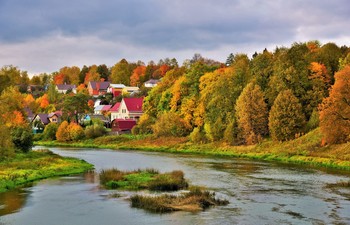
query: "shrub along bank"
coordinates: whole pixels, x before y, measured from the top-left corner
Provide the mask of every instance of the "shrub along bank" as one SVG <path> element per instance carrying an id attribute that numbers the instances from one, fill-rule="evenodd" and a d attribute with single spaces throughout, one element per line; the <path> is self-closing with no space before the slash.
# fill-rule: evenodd
<path id="1" fill-rule="evenodd" d="M 224 142 L 217 142 L 197 144 L 190 142 L 187 138 L 161 137 L 155 138 L 152 136 L 117 135 L 105 136 L 94 139 L 88 139 L 74 142 L 40 141 L 35 142 L 36 145 L 51 146 L 89 147 L 94 148 L 103 148 L 132 150 L 153 151 L 177 153 L 185 153 L 206 155 L 232 157 L 239 157 L 272 161 L 277 161 L 310 165 L 346 170 L 350 170 L 350 143 L 325 146 L 321 146 L 322 136 L 318 128 L 306 134 L 291 141 L 279 142 L 268 139 L 266 139 L 261 143 L 255 145 L 243 146 L 233 146 L 229 145 Z"/>
<path id="2" fill-rule="evenodd" d="M 38 180 L 46 178 L 65 175 L 76 174 L 81 173 L 93 169 L 93 165 L 90 164 L 82 160 L 72 158 L 62 157 L 47 150 L 40 150 L 36 151 L 32 151 L 28 153 L 24 154 L 18 154 L 13 158 L 0 162 L 0 192 L 4 192 L 22 185 Z"/>

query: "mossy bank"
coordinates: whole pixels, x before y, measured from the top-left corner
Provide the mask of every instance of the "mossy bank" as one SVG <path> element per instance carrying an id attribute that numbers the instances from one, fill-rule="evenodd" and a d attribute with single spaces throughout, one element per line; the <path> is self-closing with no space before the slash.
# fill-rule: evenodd
<path id="1" fill-rule="evenodd" d="M 81 147 L 90 148 L 104 148 L 130 150 L 155 151 L 161 152 L 180 153 L 199 154 L 204 155 L 230 157 L 239 157 L 253 159 L 310 165 L 314 166 L 346 170 L 350 170 L 350 143 L 326 146 L 321 146 L 322 137 L 318 128 L 294 140 L 282 142 L 275 142 L 266 138 L 262 143 L 248 146 L 231 146 L 223 142 L 206 143 L 198 144 L 192 143 L 186 138 L 163 137 L 155 138 L 151 136 L 115 135 L 106 136 L 93 139 L 88 139 L 76 142 L 69 142 L 65 143 L 54 141 L 39 141 L 35 142 L 36 145 L 49 146 Z"/>
<path id="2" fill-rule="evenodd" d="M 0 192 L 4 192 L 17 187 L 30 183 L 34 181 L 51 177 L 75 174 L 83 173 L 84 172 L 93 169 L 93 165 L 90 164 L 82 160 L 72 158 L 62 157 L 47 150 L 39 150 L 37 151 L 32 151 L 28 153 L 24 154 L 18 154 L 13 158 L 0 162 Z"/>

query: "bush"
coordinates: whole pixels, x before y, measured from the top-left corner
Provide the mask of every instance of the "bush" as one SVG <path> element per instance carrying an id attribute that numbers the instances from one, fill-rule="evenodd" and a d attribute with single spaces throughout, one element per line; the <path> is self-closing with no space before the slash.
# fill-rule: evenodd
<path id="1" fill-rule="evenodd" d="M 25 153 L 31 150 L 31 149 L 33 145 L 33 134 L 31 128 L 28 126 L 22 126 L 18 127 L 15 127 L 11 132 L 12 141 L 14 144 L 16 149 L 17 149 Z"/>
<path id="2" fill-rule="evenodd" d="M 70 141 L 69 129 L 68 128 L 69 125 L 67 121 L 63 121 L 59 126 L 57 131 L 56 134 L 56 138 L 58 141 L 65 142 Z"/>
<path id="3" fill-rule="evenodd" d="M 86 137 L 91 139 L 94 138 L 95 138 L 105 135 L 107 132 L 105 127 L 100 125 L 94 124 L 95 125 L 88 126 L 86 127 L 84 132 Z"/>
<path id="4" fill-rule="evenodd" d="M 56 140 L 56 135 L 59 125 L 56 123 L 49 123 L 45 128 L 43 134 L 42 133 L 42 138 L 45 140 Z"/>
<path id="5" fill-rule="evenodd" d="M 155 122 L 155 119 L 150 117 L 148 114 L 143 114 L 140 118 L 136 126 L 134 126 L 132 130 L 132 134 L 151 134 L 152 132 L 152 126 Z"/>
<path id="6" fill-rule="evenodd" d="M 167 136 L 182 137 L 188 135 L 190 131 L 190 128 L 186 126 L 186 124 L 184 120 L 176 113 L 172 112 L 166 112 L 162 114 L 161 114 L 158 119 L 156 123 L 152 126 L 153 133 L 157 136 Z"/>
<path id="7" fill-rule="evenodd" d="M 84 130 L 81 126 L 75 123 L 70 123 L 70 125 L 68 127 L 69 134 L 70 138 L 70 140 L 75 141 L 77 141 L 83 139 L 85 137 Z"/>

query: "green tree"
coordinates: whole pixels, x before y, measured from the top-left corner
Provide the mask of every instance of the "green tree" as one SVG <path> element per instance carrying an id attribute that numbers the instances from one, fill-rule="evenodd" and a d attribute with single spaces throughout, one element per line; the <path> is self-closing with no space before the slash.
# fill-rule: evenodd
<path id="1" fill-rule="evenodd" d="M 123 84 L 127 86 L 130 85 L 130 77 L 132 73 L 132 70 L 130 70 L 129 64 L 126 59 L 122 59 L 121 61 L 114 65 L 111 69 L 110 79 L 112 83 L 119 83 Z"/>
<path id="2" fill-rule="evenodd" d="M 75 95 L 66 95 L 62 103 L 60 108 L 64 109 L 63 110 L 63 114 L 68 118 L 74 118 L 74 119 L 78 124 L 80 116 L 80 115 L 85 113 L 89 111 L 91 109 L 88 105 L 89 96 L 83 93 L 79 93 Z"/>
<path id="3" fill-rule="evenodd" d="M 1 161 L 9 157 L 12 157 L 15 153 L 14 148 L 14 144 L 12 141 L 11 133 L 9 128 L 1 123 L 0 124 L 0 161 Z"/>
<path id="4" fill-rule="evenodd" d="M 268 135 L 268 114 L 267 105 L 264 100 L 264 95 L 259 86 L 251 83 L 246 86 L 237 100 L 235 108 L 236 110 L 236 116 L 239 128 L 242 130 L 244 139 L 246 144 L 254 144 L 261 140 L 263 136 Z"/>
<path id="5" fill-rule="evenodd" d="M 269 117 L 269 128 L 271 136 L 274 140 L 281 141 L 291 140 L 295 138 L 296 135 L 301 133 L 304 127 L 305 123 L 305 117 L 302 111 L 302 107 L 297 98 L 293 94 L 291 90 L 285 90 L 280 93 L 277 97 L 271 109 Z"/>
<path id="6" fill-rule="evenodd" d="M 30 126 L 28 125 L 24 126 L 19 126 L 12 129 L 11 132 L 12 141 L 14 144 L 16 149 L 17 149 L 25 153 L 30 151 L 33 145 L 33 134 Z"/>
<path id="7" fill-rule="evenodd" d="M 46 140 L 56 140 L 56 133 L 58 129 L 59 125 L 56 123 L 49 123 L 45 128 L 43 134 L 43 139 Z"/>

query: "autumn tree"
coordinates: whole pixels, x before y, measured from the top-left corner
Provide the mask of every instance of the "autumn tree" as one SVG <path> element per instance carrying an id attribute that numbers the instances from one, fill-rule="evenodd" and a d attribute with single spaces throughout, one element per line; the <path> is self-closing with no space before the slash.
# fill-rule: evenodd
<path id="1" fill-rule="evenodd" d="M 268 135 L 268 114 L 267 105 L 264 99 L 264 95 L 259 86 L 251 83 L 246 86 L 237 100 L 235 108 L 238 126 L 242 131 L 246 144 L 254 144 L 261 140 L 263 136 Z"/>
<path id="2" fill-rule="evenodd" d="M 69 133 L 69 137 L 71 141 L 78 141 L 84 138 L 85 134 L 84 135 L 84 130 L 79 124 L 75 123 L 73 123 L 73 122 L 69 124 L 68 128 L 67 128 Z"/>
<path id="3" fill-rule="evenodd" d="M 285 90 L 280 93 L 277 97 L 271 109 L 269 117 L 269 128 L 272 139 L 279 141 L 283 141 L 290 140 L 294 139 L 296 135 L 301 133 L 305 124 L 305 117 L 302 111 L 302 107 L 297 98 L 293 94 L 291 90 Z"/>
<path id="4" fill-rule="evenodd" d="M 132 74 L 130 78 L 130 85 L 133 86 L 140 86 L 140 84 L 145 82 L 146 80 L 144 79 L 146 71 L 146 66 L 142 65 L 139 65 L 134 69 Z"/>
<path id="5" fill-rule="evenodd" d="M 329 97 L 325 98 L 320 106 L 320 128 L 324 138 L 325 142 L 330 144 L 337 143 L 342 143 L 350 140 L 350 65 L 347 65 L 345 68 L 335 74 L 335 82 L 331 89 Z"/>
<path id="6" fill-rule="evenodd" d="M 66 142 L 70 140 L 69 127 L 69 123 L 67 121 L 63 121 L 59 126 L 56 133 L 56 139 L 61 142 Z"/>
<path id="7" fill-rule="evenodd" d="M 84 84 L 87 86 L 90 81 L 100 81 L 101 78 L 99 73 L 98 72 L 98 67 L 95 65 L 91 65 L 93 66 L 90 66 L 88 71 L 85 75 Z"/>
<path id="8" fill-rule="evenodd" d="M 123 84 L 127 86 L 130 85 L 130 79 L 131 73 L 132 71 L 130 70 L 129 63 L 124 59 L 123 59 L 120 61 L 111 68 L 111 72 L 110 79 L 112 83 L 119 83 Z"/>
<path id="9" fill-rule="evenodd" d="M 161 114 L 156 122 L 152 127 L 153 133 L 157 136 L 173 136 L 178 137 L 185 136 L 189 134 L 190 130 L 186 125 L 185 121 L 177 114 L 173 112 L 165 112 Z"/>
<path id="10" fill-rule="evenodd" d="M 79 80 L 80 68 L 76 66 L 68 67 L 67 66 L 60 69 L 58 75 L 63 77 L 64 79 L 62 84 L 66 83 L 69 84 L 79 85 Z"/>

